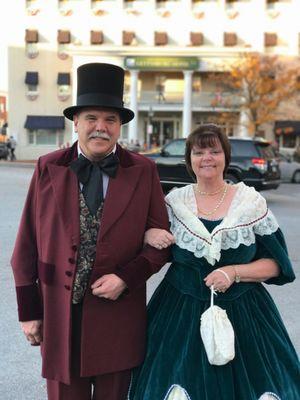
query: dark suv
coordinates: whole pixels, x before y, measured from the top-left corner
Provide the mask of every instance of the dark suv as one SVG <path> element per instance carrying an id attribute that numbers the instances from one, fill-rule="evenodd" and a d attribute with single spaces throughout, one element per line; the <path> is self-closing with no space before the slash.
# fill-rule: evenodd
<path id="1" fill-rule="evenodd" d="M 258 139 L 230 137 L 231 151 L 231 161 L 226 176 L 226 182 L 236 183 L 242 181 L 247 185 L 255 187 L 256 190 L 276 189 L 280 183 L 280 170 L 272 147 L 267 141 Z M 173 187 L 179 187 L 193 182 L 193 178 L 188 173 L 185 166 L 184 154 L 185 150 L 185 139 L 174 139 L 163 147 L 160 153 L 156 154 L 145 154 L 156 162 L 162 186 L 167 190 Z"/>

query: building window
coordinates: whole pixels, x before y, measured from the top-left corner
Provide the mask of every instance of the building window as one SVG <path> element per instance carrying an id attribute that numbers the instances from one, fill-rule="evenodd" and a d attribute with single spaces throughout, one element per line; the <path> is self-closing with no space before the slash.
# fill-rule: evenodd
<path id="1" fill-rule="evenodd" d="M 199 46 L 203 45 L 204 41 L 203 35 L 202 32 L 190 32 L 190 42 L 192 46 Z"/>
<path id="2" fill-rule="evenodd" d="M 122 41 L 123 45 L 129 45 L 133 44 L 135 37 L 135 33 L 131 31 L 123 31 L 122 34 Z"/>
<path id="3" fill-rule="evenodd" d="M 65 86 L 70 86 L 70 73 L 58 73 L 57 82 L 58 85 Z"/>
<path id="4" fill-rule="evenodd" d="M 50 132 L 46 130 L 38 130 L 35 132 L 36 140 L 36 145 L 56 145 L 57 143 L 57 134 L 53 132 Z"/>
<path id="5" fill-rule="evenodd" d="M 28 15 L 33 16 L 37 15 L 40 11 L 40 8 L 39 1 L 35 0 L 26 0 L 26 7 Z"/>
<path id="6" fill-rule="evenodd" d="M 51 131 L 47 130 L 39 129 L 37 130 L 32 130 L 28 132 L 28 143 L 34 145 L 45 145 L 58 146 L 58 133 L 56 132 Z"/>
<path id="7" fill-rule="evenodd" d="M 37 85 L 32 85 L 28 84 L 28 92 L 37 92 L 38 90 L 37 89 Z"/>
<path id="8" fill-rule="evenodd" d="M 58 32 L 57 39 L 59 44 L 69 44 L 71 41 L 71 36 L 70 31 L 66 30 L 58 30 Z"/>
<path id="9" fill-rule="evenodd" d="M 202 89 L 202 87 L 201 76 L 195 76 L 197 75 L 193 76 L 192 85 L 192 91 L 195 93 L 200 93 Z"/>
<path id="10" fill-rule="evenodd" d="M 28 43 L 37 43 L 39 38 L 38 32 L 39 31 L 35 30 L 26 29 L 25 34 L 25 42 Z"/>
<path id="11" fill-rule="evenodd" d="M 25 84 L 32 86 L 33 86 L 37 87 L 38 83 L 38 72 L 35 72 L 30 71 L 26 72 L 25 80 Z"/>
<path id="12" fill-rule="evenodd" d="M 156 30 L 155 35 L 155 45 L 159 46 L 162 45 L 167 45 L 168 43 L 168 36 L 166 32 L 157 32 Z"/>
<path id="13" fill-rule="evenodd" d="M 92 45 L 96 45 L 103 44 L 103 33 L 102 31 L 98 31 L 92 30 L 90 33 L 90 41 Z"/>
<path id="14" fill-rule="evenodd" d="M 34 72 L 30 71 L 32 72 L 26 72 L 25 81 L 26 86 L 27 84 L 27 90 L 26 94 L 28 99 L 33 100 L 35 100 L 38 96 L 38 83 L 39 81 L 38 72 Z"/>
<path id="15" fill-rule="evenodd" d="M 58 98 L 63 101 L 67 100 L 70 97 L 71 93 L 70 78 L 70 74 L 68 73 L 58 73 L 57 81 L 58 89 Z"/>
<path id="16" fill-rule="evenodd" d="M 296 134 L 283 134 L 282 137 L 282 147 L 291 148 L 295 148 L 296 146 Z"/>
<path id="17" fill-rule="evenodd" d="M 228 46 L 228 47 L 237 45 L 237 34 L 232 32 L 225 32 L 224 35 L 224 46 Z"/>
<path id="18" fill-rule="evenodd" d="M 34 144 L 34 131 L 30 131 L 32 130 L 28 131 L 28 144 Z"/>
<path id="19" fill-rule="evenodd" d="M 60 116 L 29 115 L 28 115 L 25 122 L 24 127 L 28 133 L 28 143 L 32 145 L 45 145 L 58 146 L 62 140 L 60 136 L 64 132 L 65 126 L 65 122 L 64 117 Z"/>
<path id="20" fill-rule="evenodd" d="M 61 15 L 66 16 L 71 16 L 73 14 L 72 5 L 70 1 L 68 0 L 60 0 L 58 1 L 59 5 L 59 10 Z"/>
<path id="21" fill-rule="evenodd" d="M 58 30 L 57 38 L 58 44 L 58 57 L 63 60 L 67 59 L 68 57 L 68 47 L 67 45 L 71 43 L 71 35 L 70 31 L 66 30 Z"/>
<path id="22" fill-rule="evenodd" d="M 37 30 L 34 30 L 26 29 L 25 34 L 25 43 L 26 53 L 29 58 L 33 58 L 37 57 L 38 53 L 38 47 L 39 35 Z"/>
<path id="23" fill-rule="evenodd" d="M 278 42 L 277 34 L 275 33 L 265 33 L 264 36 L 264 42 L 266 47 L 272 47 L 277 46 Z"/>

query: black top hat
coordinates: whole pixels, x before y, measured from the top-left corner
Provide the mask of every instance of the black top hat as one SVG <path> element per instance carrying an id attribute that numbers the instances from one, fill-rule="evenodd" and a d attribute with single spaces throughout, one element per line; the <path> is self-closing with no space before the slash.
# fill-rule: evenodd
<path id="1" fill-rule="evenodd" d="M 103 63 L 91 63 L 80 66 L 77 71 L 77 105 L 66 108 L 63 112 L 66 118 L 73 120 L 73 116 L 81 109 L 87 107 L 100 107 L 116 109 L 119 113 L 123 124 L 124 124 L 130 121 L 134 118 L 134 112 L 124 107 L 123 97 L 124 79 L 124 70 L 120 67 L 115 65 Z"/>

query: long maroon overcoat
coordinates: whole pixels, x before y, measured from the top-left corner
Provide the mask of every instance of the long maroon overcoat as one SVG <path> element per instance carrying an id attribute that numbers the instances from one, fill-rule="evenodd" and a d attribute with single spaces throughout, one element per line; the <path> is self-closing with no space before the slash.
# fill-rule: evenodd
<path id="1" fill-rule="evenodd" d="M 82 351 L 81 372 L 82 376 L 92 376 L 132 368 L 142 362 L 145 348 L 146 320 L 145 281 L 168 261 L 168 250 L 159 251 L 149 246 L 143 247 L 144 232 L 151 227 L 158 227 L 168 229 L 168 220 L 161 189 L 155 165 L 152 161 L 140 155 L 128 152 L 117 145 L 117 152 L 120 162 L 116 178 L 110 179 L 97 242 L 96 260 L 92 272 L 90 284 L 106 273 L 115 273 L 126 282 L 128 289 L 118 300 L 112 301 L 99 298 L 91 294 L 90 285 L 84 298 L 82 328 Z M 72 287 L 75 271 L 77 253 L 80 241 L 78 191 L 79 187 L 77 177 L 68 167 L 73 158 L 77 158 L 77 143 L 69 149 L 56 151 L 40 158 L 38 162 L 32 179 L 24 209 L 12 258 L 12 264 L 16 286 L 20 322 L 43 318 L 42 374 L 45 378 L 57 380 L 68 384 L 70 380 L 71 308 Z"/>

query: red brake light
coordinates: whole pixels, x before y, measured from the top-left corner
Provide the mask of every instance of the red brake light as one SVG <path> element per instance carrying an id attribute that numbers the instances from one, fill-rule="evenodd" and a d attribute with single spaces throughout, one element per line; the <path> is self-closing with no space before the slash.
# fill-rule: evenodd
<path id="1" fill-rule="evenodd" d="M 252 162 L 254 165 L 263 166 L 265 165 L 266 161 L 264 159 L 260 158 L 252 158 Z"/>

